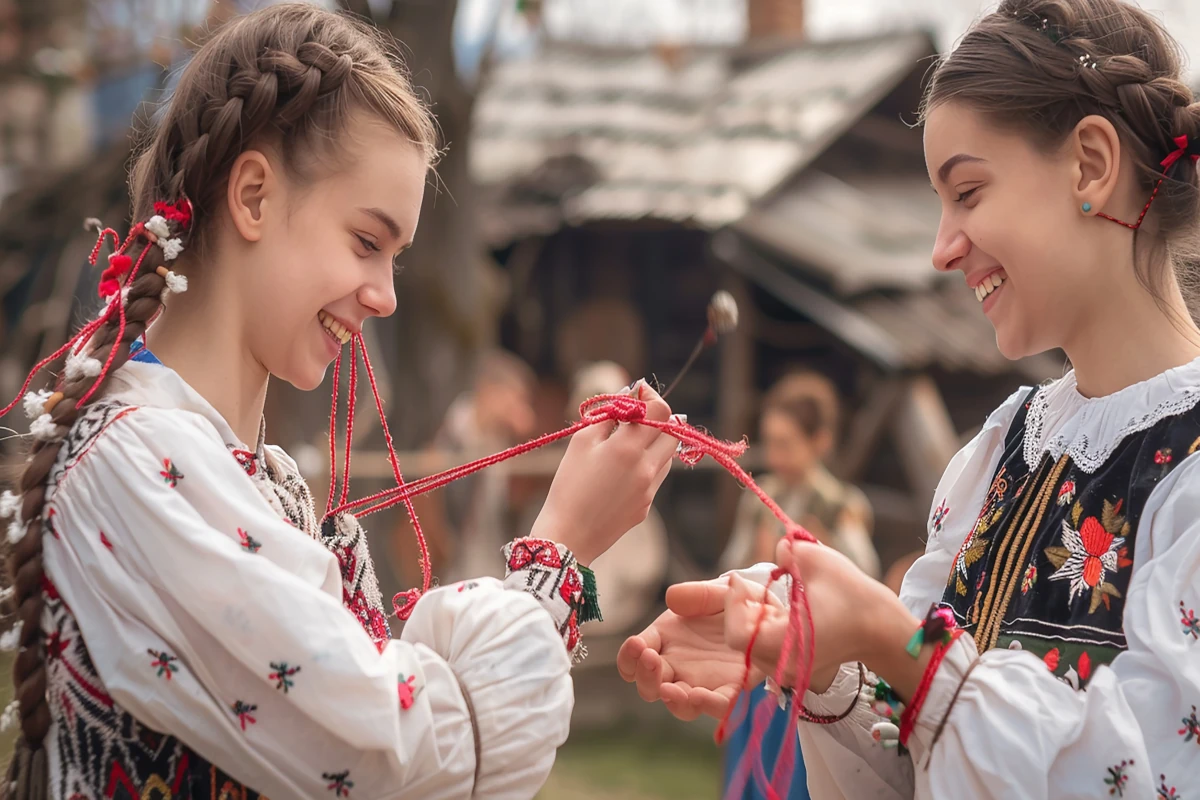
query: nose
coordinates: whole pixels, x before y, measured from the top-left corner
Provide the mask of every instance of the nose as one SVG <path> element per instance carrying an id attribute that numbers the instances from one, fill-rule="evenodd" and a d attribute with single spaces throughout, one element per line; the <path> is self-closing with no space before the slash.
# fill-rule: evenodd
<path id="1" fill-rule="evenodd" d="M 393 314 L 397 307 L 397 301 L 392 271 L 389 269 L 385 278 L 375 279 L 361 287 L 357 295 L 358 302 L 366 309 L 370 315 L 385 318 Z"/>
<path id="2" fill-rule="evenodd" d="M 937 270 L 945 272 L 955 269 L 960 261 L 971 251 L 971 240 L 951 216 L 943 213 L 939 226 L 932 254 L 933 265 Z"/>

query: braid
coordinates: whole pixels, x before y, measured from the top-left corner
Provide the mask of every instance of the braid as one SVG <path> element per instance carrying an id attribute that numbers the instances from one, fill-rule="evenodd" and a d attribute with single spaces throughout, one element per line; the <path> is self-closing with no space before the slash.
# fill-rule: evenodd
<path id="1" fill-rule="evenodd" d="M 292 177 L 304 179 L 303 155 L 320 146 L 329 147 L 354 110 L 365 110 L 405 135 L 431 165 L 437 159 L 436 138 L 432 117 L 414 93 L 398 57 L 373 30 L 350 18 L 300 3 L 274 5 L 228 23 L 200 49 L 184 71 L 173 96 L 144 132 L 129 180 L 134 221 L 146 221 L 160 212 L 161 200 L 191 205 L 185 221 L 189 268 L 198 266 L 222 196 L 231 165 L 250 146 L 276 147 Z M 81 331 L 89 355 L 108 360 L 97 378 L 67 375 L 59 378 L 57 402 L 39 431 L 20 481 L 20 521 L 27 531 L 11 548 L 7 559 L 13 591 L 9 605 L 20 627 L 13 679 L 22 728 L 0 800 L 43 800 L 50 795 L 44 741 L 52 720 L 47 698 L 46 650 L 41 624 L 44 607 L 42 533 L 50 524 L 45 511 L 47 485 L 66 436 L 92 397 L 103 394 L 112 372 L 128 362 L 131 344 L 141 336 L 162 307 L 162 296 L 171 283 L 153 268 L 176 255 L 182 242 L 174 242 L 174 253 L 145 231 L 148 225 L 133 230 L 150 240 L 137 263 L 149 268 L 128 282 L 124 299 L 118 294 L 98 325 Z M 130 239 L 118 249 L 123 256 Z"/>
<path id="2" fill-rule="evenodd" d="M 19 627 L 18 652 L 13 665 L 13 683 L 20 714 L 20 735 L 0 795 L 9 800 L 41 800 L 49 796 L 45 752 L 42 746 L 52 720 L 46 698 L 46 653 L 41 621 L 44 608 L 42 538 L 48 523 L 44 513 L 48 479 L 68 432 L 82 412 L 79 401 L 92 387 L 93 378 L 62 382 L 59 389 L 63 396 L 50 413 L 56 430 L 53 439 L 35 441 L 18 486 L 22 495 L 19 518 L 27 533 L 11 547 L 7 560 L 12 589 L 10 605 Z M 112 368 L 99 382 L 100 392 L 107 385 L 113 370 L 127 362 L 131 343 L 141 336 L 161 306 L 166 279 L 152 271 L 137 277 L 128 289 L 125 332 L 117 342 L 117 315 L 109 315 L 89 344 L 96 355 L 115 350 Z M 148 259 L 162 261 L 162 251 L 155 245 L 149 245 Z"/>

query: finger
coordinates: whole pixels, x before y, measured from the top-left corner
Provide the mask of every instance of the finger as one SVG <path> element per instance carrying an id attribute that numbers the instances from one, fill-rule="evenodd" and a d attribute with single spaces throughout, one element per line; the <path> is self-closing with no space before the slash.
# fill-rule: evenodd
<path id="1" fill-rule="evenodd" d="M 617 428 L 617 422 L 609 420 L 605 420 L 588 426 L 574 434 L 571 438 L 571 446 L 578 442 L 580 446 L 591 448 L 607 440 Z"/>
<path id="2" fill-rule="evenodd" d="M 622 440 L 641 450 L 648 448 L 661 434 L 657 429 L 650 426 L 637 424 L 629 424 L 621 427 L 612 437 L 614 441 Z M 667 420 L 670 416 L 670 409 L 666 402 L 644 380 L 640 380 L 637 385 L 638 389 L 638 397 L 646 403 L 645 419 L 662 422 Z"/>
<path id="3" fill-rule="evenodd" d="M 722 720 L 728 712 L 731 705 L 737 698 L 738 690 L 734 687 L 723 687 L 715 691 L 702 687 L 695 687 L 689 692 L 688 705 L 699 714 Z"/>
<path id="4" fill-rule="evenodd" d="M 639 695 L 648 702 L 654 702 L 660 699 L 664 662 L 657 652 L 650 650 L 645 650 L 638 661 L 636 672 L 636 683 Z"/>
<path id="5" fill-rule="evenodd" d="M 699 717 L 701 712 L 693 707 L 689 700 L 691 689 L 689 685 L 683 682 L 662 684 L 662 695 L 663 703 L 671 714 L 683 721 L 693 721 Z"/>
<path id="6" fill-rule="evenodd" d="M 669 587 L 666 593 L 667 606 L 673 612 L 682 617 L 706 616 L 721 613 L 726 609 L 726 596 L 729 591 L 728 581 L 724 578 L 707 581 L 696 581 L 677 584 Z"/>
<path id="7" fill-rule="evenodd" d="M 647 448 L 647 455 L 653 463 L 664 463 L 669 466 L 672 462 L 680 444 L 679 440 L 669 433 L 661 432 L 650 444 Z M 686 415 L 675 414 L 671 415 L 671 419 L 686 422 Z"/>
<path id="8" fill-rule="evenodd" d="M 646 648 L 646 642 L 639 636 L 631 636 L 626 639 L 619 650 L 617 657 L 617 668 L 622 678 L 627 682 L 634 682 L 636 675 L 636 667 L 642 653 Z"/>

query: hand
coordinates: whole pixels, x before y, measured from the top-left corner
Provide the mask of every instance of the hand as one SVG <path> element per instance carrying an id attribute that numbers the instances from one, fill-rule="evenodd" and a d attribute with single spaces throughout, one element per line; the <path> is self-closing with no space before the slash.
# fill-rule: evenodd
<path id="1" fill-rule="evenodd" d="M 645 520 L 656 492 L 668 473 L 678 443 L 675 438 L 654 428 L 637 424 L 594 424 L 574 434 L 558 469 L 542 510 L 533 526 L 531 536 L 555 541 L 569 547 L 581 564 L 587 566 L 629 530 Z M 665 422 L 670 417 L 670 409 L 660 396 L 643 381 L 638 381 L 638 397 L 647 403 L 646 418 Z"/>
<path id="2" fill-rule="evenodd" d="M 808 600 L 813 622 L 813 669 L 810 689 L 819 693 L 827 689 L 843 662 L 862 661 L 878 671 L 880 663 L 888 663 L 897 651 L 903 655 L 903 643 L 918 623 L 887 588 L 865 575 L 847 558 L 830 547 L 784 539 L 777 546 L 776 559 L 780 566 L 798 568 Z M 762 609 L 763 588 L 733 576 L 725 605 L 725 638 L 732 649 L 745 651 Z M 766 610 L 752 656 L 753 663 L 769 676 L 775 674 L 788 621 L 786 610 L 772 605 Z M 790 683 L 795 665 L 791 665 L 784 682 Z"/>
<path id="3" fill-rule="evenodd" d="M 627 682 L 636 682 L 639 695 L 649 703 L 660 699 L 674 716 L 689 722 L 704 714 L 721 720 L 741 689 L 745 673 L 744 654 L 728 647 L 725 642 L 724 609 L 729 588 L 725 578 L 711 581 L 682 583 L 667 590 L 668 609 L 641 634 L 627 639 L 617 655 L 618 670 Z M 749 685 L 756 685 L 764 676 L 753 669 Z"/>

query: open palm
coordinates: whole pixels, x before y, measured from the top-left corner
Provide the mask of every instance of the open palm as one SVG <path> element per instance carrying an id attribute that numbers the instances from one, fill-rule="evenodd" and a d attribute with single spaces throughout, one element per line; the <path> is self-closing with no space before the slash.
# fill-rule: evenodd
<path id="1" fill-rule="evenodd" d="M 702 714 L 721 718 L 742 687 L 745 676 L 745 655 L 726 645 L 724 611 L 728 584 L 725 578 L 712 581 L 683 583 L 670 587 L 667 593 L 668 610 L 661 615 L 643 632 L 626 640 L 618 655 L 618 668 L 625 681 L 636 683 L 640 697 L 651 702 L 661 699 L 673 715 L 684 720 L 693 720 Z M 761 680 L 763 676 L 755 670 L 751 678 L 751 686 Z"/>

